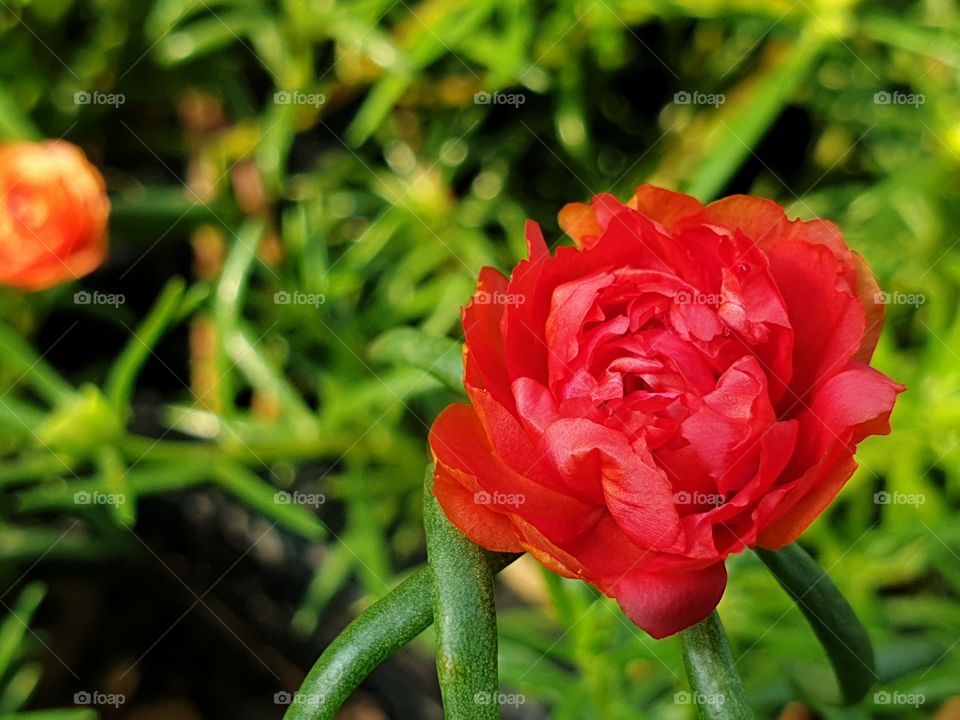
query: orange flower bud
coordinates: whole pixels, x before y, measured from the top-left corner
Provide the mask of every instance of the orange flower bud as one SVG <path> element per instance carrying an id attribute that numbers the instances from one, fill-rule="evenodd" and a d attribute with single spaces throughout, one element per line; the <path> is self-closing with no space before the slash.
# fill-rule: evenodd
<path id="1" fill-rule="evenodd" d="M 102 263 L 107 251 L 107 223 L 109 204 L 102 176 L 77 147 L 64 141 L 45 141 L 40 143 L 16 142 L 0 144 L 0 283 L 28 290 L 39 290 L 80 277 L 92 271 Z"/>

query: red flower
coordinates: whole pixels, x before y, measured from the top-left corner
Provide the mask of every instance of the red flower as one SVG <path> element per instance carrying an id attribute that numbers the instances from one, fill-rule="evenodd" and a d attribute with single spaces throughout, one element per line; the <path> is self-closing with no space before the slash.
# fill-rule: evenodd
<path id="1" fill-rule="evenodd" d="M 836 227 L 825 220 L 789 221 L 777 203 L 739 195 L 704 206 L 692 197 L 644 185 L 626 206 L 607 194 L 562 209 L 559 223 L 578 245 L 549 253 L 538 225 L 527 223 L 529 258 L 519 263 L 509 279 L 489 267 L 482 270 L 473 302 L 463 311 L 465 384 L 471 403 L 451 405 L 437 418 L 429 437 L 436 464 L 435 492 L 449 519 L 475 542 L 495 551 L 527 551 L 560 575 L 583 578 L 619 602 L 626 615 L 656 638 L 670 635 L 701 620 L 715 608 L 726 585 L 725 557 L 748 547 L 778 548 L 794 540 L 832 500 L 855 469 L 854 448 L 867 435 L 889 433 L 889 414 L 902 387 L 868 366 L 884 317 L 876 283 L 864 259 L 848 249 Z"/>
<path id="2" fill-rule="evenodd" d="M 87 274 L 102 263 L 107 251 L 106 229 L 109 206 L 103 179 L 78 148 L 64 141 L 48 141 L 40 143 L 17 142 L 0 145 L 0 283 L 30 290 L 39 290 Z"/>

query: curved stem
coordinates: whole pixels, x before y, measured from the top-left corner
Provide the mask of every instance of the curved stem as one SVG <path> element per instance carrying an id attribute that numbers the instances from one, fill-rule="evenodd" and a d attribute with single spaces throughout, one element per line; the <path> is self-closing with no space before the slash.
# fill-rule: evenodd
<path id="1" fill-rule="evenodd" d="M 803 690 L 816 698 L 832 704 L 852 704 L 863 698 L 878 679 L 873 648 L 866 630 L 845 598 L 818 564 L 799 545 L 795 543 L 774 551 L 757 548 L 757 554 L 798 606 L 810 624 L 825 651 L 834 671 L 835 681 L 828 676 L 810 681 L 810 672 L 795 679 Z"/>
<path id="2" fill-rule="evenodd" d="M 359 616 L 329 645 L 308 674 L 297 694 L 289 697 L 279 697 L 278 701 L 291 702 L 283 720 L 329 720 L 366 677 L 381 663 L 427 628 L 433 621 L 432 595 L 433 591 L 433 572 L 430 567 L 423 567 Z M 492 573 L 499 572 L 519 556 L 485 552 Z"/>
<path id="3" fill-rule="evenodd" d="M 352 622 L 326 649 L 308 674 L 297 694 L 289 698 L 280 698 L 291 702 L 283 720 L 329 720 L 366 677 L 381 663 L 403 646 L 411 641 L 431 624 L 433 617 L 431 602 L 432 584 L 432 572 L 429 567 L 423 567 Z"/>
<path id="4" fill-rule="evenodd" d="M 450 720 L 496 720 L 501 716 L 498 698 L 497 631 L 493 576 L 483 550 L 462 534 L 446 517 L 433 492 L 433 465 L 427 469 L 424 485 L 424 520 L 429 561 L 435 580 L 433 584 L 433 607 L 436 626 L 436 657 L 445 715 Z"/>

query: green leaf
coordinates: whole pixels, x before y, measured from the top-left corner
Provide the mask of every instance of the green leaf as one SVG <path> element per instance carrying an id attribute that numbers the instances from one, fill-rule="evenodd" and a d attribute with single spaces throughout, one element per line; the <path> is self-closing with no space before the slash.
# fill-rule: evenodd
<path id="1" fill-rule="evenodd" d="M 254 510 L 258 511 L 278 524 L 311 540 L 318 540 L 326 536 L 327 530 L 324 524 L 308 507 L 296 503 L 292 495 L 263 480 L 254 472 L 240 463 L 228 462 L 220 462 L 213 465 L 211 469 L 219 487 L 225 490 Z"/>
<path id="2" fill-rule="evenodd" d="M 26 635 L 33 617 L 41 603 L 46 593 L 46 588 L 40 583 L 35 582 L 25 587 L 18 597 L 16 602 L 8 615 L 0 626 L 0 681 L 4 678 L 12 667 Z"/>
<path id="3" fill-rule="evenodd" d="M 0 89 L 0 138 L 20 140 L 40 140 L 43 136 L 29 117 L 20 107 L 16 100 L 4 89 Z"/>
<path id="4" fill-rule="evenodd" d="M 96 385 L 85 384 L 75 393 L 65 398 L 34 428 L 35 437 L 44 448 L 57 453 L 78 458 L 88 458 L 94 456 L 104 444 L 113 442 L 122 432 L 122 425 L 113 408 Z"/>
<path id="5" fill-rule="evenodd" d="M 879 14 L 861 18 L 858 26 L 864 36 L 912 52 L 928 57 L 956 69 L 960 69 L 960 53 L 956 49 L 956 39 L 952 33 L 939 29 L 933 29 L 904 22 L 902 17 L 892 14 Z"/>
<path id="6" fill-rule="evenodd" d="M 489 0 L 475 0 L 471 3 L 463 3 L 456 0 L 440 0 L 432 10 L 435 18 L 430 26 L 420 23 L 414 26 L 404 48 L 400 48 L 400 54 L 373 86 L 345 133 L 347 141 L 354 147 L 361 145 L 374 133 L 410 86 L 415 82 L 417 72 L 423 70 L 448 52 L 452 52 L 484 23 L 496 7 L 496 3 Z"/>
<path id="7" fill-rule="evenodd" d="M 185 282 L 179 278 L 173 278 L 168 282 L 146 317 L 135 330 L 131 330 L 132 337 L 114 363 L 107 378 L 105 392 L 119 416 L 128 408 L 138 374 L 144 364 L 152 353 L 155 346 L 172 323 L 182 300 L 185 289 Z"/>
<path id="8" fill-rule="evenodd" d="M 349 546 L 340 543 L 330 545 L 322 563 L 317 569 L 305 593 L 302 601 L 291 621 L 291 632 L 298 640 L 306 639 L 314 633 L 328 605 L 342 588 L 355 570 L 358 560 Z"/>
<path id="9" fill-rule="evenodd" d="M 431 463 L 424 480 L 424 522 L 429 562 L 434 574 L 433 593 L 434 620 L 436 624 L 437 666 L 446 717 L 452 720 L 495 720 L 500 717 L 499 705 L 496 701 L 499 689 L 497 659 L 497 634 L 495 600 L 492 574 L 483 550 L 467 538 L 447 519 L 433 492 L 433 467 Z"/>
<path id="10" fill-rule="evenodd" d="M 805 672 L 794 679 L 803 691 L 824 702 L 835 704 L 851 704 L 861 700 L 878 679 L 875 665 L 874 652 L 867 633 L 847 601 L 829 578 L 806 552 L 795 543 L 776 551 L 757 549 L 757 555 L 768 567 L 781 585 L 795 601 L 809 622 L 823 647 L 834 670 L 835 679 Z"/>
<path id="11" fill-rule="evenodd" d="M 142 242 L 147 247 L 145 239 L 176 229 L 183 231 L 202 224 L 208 224 L 228 232 L 232 232 L 231 222 L 237 221 L 237 210 L 223 199 L 218 198 L 202 201 L 191 193 L 184 192 L 184 188 L 155 185 L 138 186 L 111 198 L 110 231 L 122 233 L 127 242 Z"/>
<path id="12" fill-rule="evenodd" d="M 11 383 L 16 386 L 22 381 L 27 382 L 34 391 L 52 405 L 68 400 L 74 395 L 75 390 L 20 334 L 0 321 L 0 356 L 3 366 L 20 375 Z"/>
<path id="13" fill-rule="evenodd" d="M 264 349 L 261 342 L 255 335 L 251 328 L 242 323 L 237 327 L 226 330 L 223 343 L 226 354 L 252 387 L 277 400 L 282 408 L 290 430 L 296 438 L 315 438 L 319 432 L 313 412 L 286 376 Z"/>
<path id="14" fill-rule="evenodd" d="M 879 681 L 884 684 L 897 681 L 919 670 L 924 670 L 932 667 L 945 658 L 947 650 L 941 643 L 924 638 L 913 638 L 900 636 L 896 638 L 895 643 L 889 646 L 876 649 L 876 668 Z"/>
<path id="15" fill-rule="evenodd" d="M 715 611 L 704 620 L 680 633 L 683 650 L 684 662 L 692 690 L 685 699 L 695 705 L 700 720 L 750 720 L 755 716 L 746 701 L 744 687 L 735 666 L 719 616 Z"/>
<path id="16" fill-rule="evenodd" d="M 70 708 L 60 708 L 56 709 L 50 709 L 30 711 L 21 713 L 0 715 L 0 720 L 98 720 L 98 715 L 95 710 L 87 708 L 76 709 Z"/>
<path id="17" fill-rule="evenodd" d="M 369 353 L 372 360 L 376 362 L 401 362 L 411 365 L 428 373 L 450 389 L 462 394 L 464 390 L 463 383 L 463 371 L 460 343 L 444 337 L 436 337 L 413 328 L 397 328 L 380 335 L 370 346 Z"/>
<path id="18" fill-rule="evenodd" d="M 8 713 L 12 713 L 27 705 L 40 683 L 43 675 L 43 665 L 38 662 L 25 661 L 13 670 L 0 687 L 0 718 Z"/>
<path id="19" fill-rule="evenodd" d="M 747 97 L 733 98 L 729 106 L 721 106 L 716 112 L 712 149 L 698 166 L 695 175 L 682 186 L 682 190 L 705 201 L 714 198 L 733 177 L 775 121 L 797 88 L 812 72 L 815 61 L 829 38 L 822 28 L 812 25 L 805 29 L 790 49 L 783 54 L 783 59 L 762 75 Z"/>
<path id="20" fill-rule="evenodd" d="M 235 43 L 246 44 L 243 38 L 255 30 L 261 25 L 271 21 L 268 16 L 251 13 L 248 9 L 231 13 L 224 12 L 208 18 L 199 19 L 164 36 L 155 45 L 154 54 L 160 64 L 170 66 L 189 61 L 197 61 L 214 52 Z"/>

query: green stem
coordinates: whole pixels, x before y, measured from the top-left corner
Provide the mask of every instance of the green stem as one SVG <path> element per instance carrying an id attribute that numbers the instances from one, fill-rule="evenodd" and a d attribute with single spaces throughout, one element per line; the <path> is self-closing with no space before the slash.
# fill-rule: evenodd
<path id="1" fill-rule="evenodd" d="M 80 504 L 77 499 L 77 493 L 112 493 L 116 490 L 101 473 L 93 479 L 48 482 L 21 490 L 13 494 L 16 515 L 46 512 L 76 512 Z M 177 465 L 150 466 L 146 464 L 125 472 L 124 481 L 131 496 L 136 497 L 180 490 L 208 482 L 210 477 L 210 465 L 184 461 Z"/>
<path id="2" fill-rule="evenodd" d="M 677 701 L 693 703 L 696 707 L 699 720 L 751 720 L 754 716 L 746 700 L 742 681 L 738 673 L 718 614 L 714 611 L 704 620 L 680 633 L 683 650 L 684 661 L 691 687 L 691 693 L 677 693 Z"/>
<path id="3" fill-rule="evenodd" d="M 331 454 L 342 454 L 353 442 L 346 433 L 323 435 L 307 440 L 293 439 L 287 431 L 285 436 L 268 435 L 269 428 L 252 427 L 249 432 L 226 437 L 215 442 L 157 440 L 137 435 L 125 435 L 118 442 L 121 450 L 127 458 L 134 462 L 149 460 L 156 461 L 180 462 L 187 460 L 202 462 L 212 462 L 218 459 L 229 459 L 256 465 L 278 460 L 310 459 Z"/>
<path id="4" fill-rule="evenodd" d="M 330 720 L 350 695 L 377 666 L 426 629 L 433 621 L 432 597 L 433 591 L 433 572 L 430 567 L 423 567 L 359 616 L 329 645 L 307 676 L 285 715 L 283 720 Z M 515 559 L 516 555 L 485 553 L 492 572 L 498 572 Z"/>
<path id="5" fill-rule="evenodd" d="M 433 606 L 436 625 L 436 658 L 445 714 L 450 720 L 494 720 L 499 719 L 496 612 L 492 573 L 482 549 L 467 538 L 447 519 L 433 492 L 433 466 L 429 465 L 424 483 L 424 522 L 429 562 L 435 578 L 433 585 Z"/>
<path id="6" fill-rule="evenodd" d="M 835 585 L 812 558 L 796 543 L 775 551 L 757 549 L 757 555 L 767 566 L 804 614 L 822 645 L 834 670 L 835 680 L 828 677 L 815 677 L 811 671 L 800 673 L 795 679 L 800 688 L 817 699 L 833 704 L 851 704 L 861 700 L 878 679 L 875 666 L 874 652 L 868 634 L 851 607 Z"/>
<path id="7" fill-rule="evenodd" d="M 431 624 L 433 617 L 431 604 L 432 572 L 429 567 L 423 567 L 385 597 L 370 607 L 347 627 L 327 648 L 307 676 L 285 715 L 284 720 L 329 720 L 366 677 L 381 663 L 403 646 L 411 641 Z"/>

